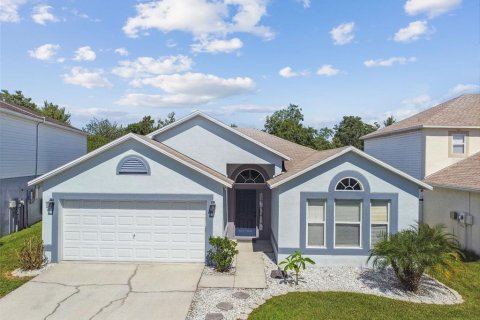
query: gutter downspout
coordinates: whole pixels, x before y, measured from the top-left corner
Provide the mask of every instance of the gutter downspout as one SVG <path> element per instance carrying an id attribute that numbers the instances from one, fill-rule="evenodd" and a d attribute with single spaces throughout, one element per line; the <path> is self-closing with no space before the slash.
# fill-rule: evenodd
<path id="1" fill-rule="evenodd" d="M 36 126 L 36 148 L 35 165 L 35 177 L 37 177 L 38 173 L 38 166 L 39 142 L 39 125 L 46 122 L 46 118 L 44 116 L 43 118 L 43 122 L 38 122 Z"/>

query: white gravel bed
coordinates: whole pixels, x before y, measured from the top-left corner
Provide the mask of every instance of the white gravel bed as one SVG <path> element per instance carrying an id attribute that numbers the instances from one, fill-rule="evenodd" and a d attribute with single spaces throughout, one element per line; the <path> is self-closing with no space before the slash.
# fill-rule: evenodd
<path id="1" fill-rule="evenodd" d="M 270 272 L 278 268 L 266 254 L 264 260 L 267 285 L 267 289 L 236 289 L 232 288 L 222 289 L 211 288 L 205 289 L 198 289 L 195 294 L 187 320 L 203 320 L 208 313 L 222 313 L 225 320 L 246 319 L 251 311 L 272 297 L 296 291 L 332 291 L 355 292 L 380 296 L 417 303 L 440 304 L 455 304 L 464 302 L 462 298 L 456 291 L 449 288 L 430 277 L 425 276 L 418 292 L 414 293 L 407 292 L 401 288 L 392 271 L 388 270 L 383 272 L 366 268 L 344 267 L 311 267 L 302 272 L 298 286 L 292 283 L 285 283 L 279 279 L 270 278 Z M 235 307 L 228 311 L 219 310 L 216 305 L 221 302 L 229 302 Z M 235 298 L 232 294 L 239 291 L 246 292 L 251 296 L 244 300 Z"/>
<path id="2" fill-rule="evenodd" d="M 11 272 L 11 274 L 12 276 L 21 278 L 22 277 L 34 277 L 40 274 L 46 270 L 47 270 L 57 264 L 53 263 L 49 263 L 42 267 L 43 268 L 32 270 L 25 270 L 18 268 Z"/>
<path id="3" fill-rule="evenodd" d="M 228 271 L 221 273 L 216 271 L 214 267 L 210 265 L 205 266 L 204 271 L 203 269 L 202 275 L 215 276 L 234 275 L 236 270 L 236 256 L 233 260 L 232 266 Z"/>

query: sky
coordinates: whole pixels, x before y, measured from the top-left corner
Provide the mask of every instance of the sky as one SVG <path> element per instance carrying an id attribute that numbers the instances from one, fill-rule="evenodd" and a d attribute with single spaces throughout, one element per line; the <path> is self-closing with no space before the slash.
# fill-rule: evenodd
<path id="1" fill-rule="evenodd" d="M 303 108 L 306 124 L 318 128 L 338 123 L 344 115 L 359 115 L 367 122 L 381 121 L 390 115 L 402 119 L 426 108 L 462 94 L 480 91 L 480 0 L 363 0 L 174 0 L 152 1 L 76 0 L 54 1 L 0 0 L 0 87 L 10 91 L 21 90 L 40 105 L 45 99 L 66 108 L 72 115 L 72 124 L 81 128 L 92 118 L 104 118 L 124 124 L 140 120 L 145 115 L 162 118 L 174 110 L 177 119 L 199 109 L 228 124 L 234 123 L 239 126 L 262 128 L 266 116 L 293 103 Z"/>

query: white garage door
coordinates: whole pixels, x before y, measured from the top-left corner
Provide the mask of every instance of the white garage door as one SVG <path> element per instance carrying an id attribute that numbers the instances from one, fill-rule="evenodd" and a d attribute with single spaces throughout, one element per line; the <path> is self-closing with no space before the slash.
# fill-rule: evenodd
<path id="1" fill-rule="evenodd" d="M 81 200 L 63 200 L 62 218 L 63 222 L 63 260 L 123 261 L 193 262 L 203 262 L 205 258 L 205 236 L 206 202 L 169 202 L 147 201 L 103 201 Z"/>

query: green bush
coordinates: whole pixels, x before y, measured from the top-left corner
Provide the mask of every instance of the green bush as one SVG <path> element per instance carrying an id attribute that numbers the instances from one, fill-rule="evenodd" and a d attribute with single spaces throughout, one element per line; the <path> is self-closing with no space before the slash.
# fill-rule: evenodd
<path id="1" fill-rule="evenodd" d="M 236 248 L 237 244 L 235 241 L 231 240 L 226 237 L 209 237 L 209 243 L 213 248 L 209 250 L 207 256 L 209 260 L 213 263 L 216 270 L 220 272 L 228 271 L 231 267 L 235 256 L 238 252 Z"/>
<path id="2" fill-rule="evenodd" d="M 456 269 L 456 262 L 459 261 L 462 254 L 459 248 L 459 244 L 454 236 L 444 231 L 443 226 L 439 225 L 432 227 L 426 224 L 419 224 L 385 238 L 377 242 L 371 251 L 368 260 L 373 259 L 373 267 L 378 266 L 381 268 L 392 267 L 395 274 L 406 290 L 414 292 L 418 290 L 422 276 L 426 272 L 435 275 L 441 274 L 443 276 L 448 278 Z"/>
<path id="3" fill-rule="evenodd" d="M 295 284 L 298 285 L 298 278 L 301 270 L 304 270 L 306 267 L 306 263 L 308 263 L 314 265 L 315 263 L 314 261 L 307 257 L 303 257 L 301 252 L 297 250 L 293 254 L 289 255 L 286 259 L 279 263 L 279 265 L 285 265 L 283 270 L 286 272 L 289 270 L 294 271 L 295 275 Z"/>
<path id="4" fill-rule="evenodd" d="M 44 266 L 47 262 L 47 258 L 44 254 L 44 249 L 43 242 L 40 238 L 36 237 L 31 237 L 25 240 L 21 248 L 17 251 L 17 255 L 21 269 L 26 270 L 30 270 L 39 269 Z"/>

